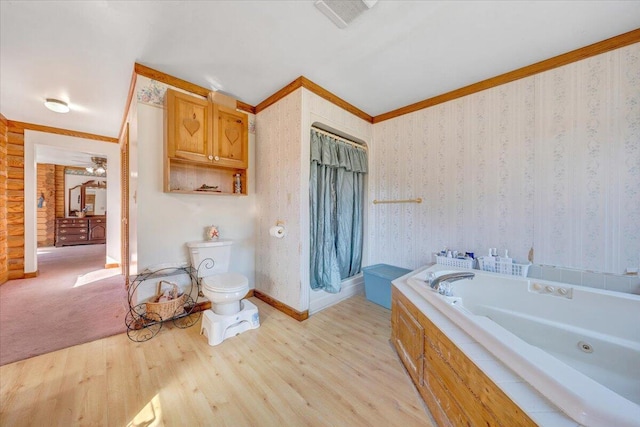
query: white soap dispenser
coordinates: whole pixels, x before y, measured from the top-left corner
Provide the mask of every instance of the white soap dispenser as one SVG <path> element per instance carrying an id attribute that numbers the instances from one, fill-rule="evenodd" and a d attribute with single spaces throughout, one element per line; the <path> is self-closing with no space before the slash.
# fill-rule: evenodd
<path id="1" fill-rule="evenodd" d="M 512 272 L 512 266 L 513 260 L 508 255 L 508 250 L 505 249 L 504 257 L 500 257 L 499 259 L 500 263 L 500 268 L 499 272 L 503 274 L 511 274 Z"/>

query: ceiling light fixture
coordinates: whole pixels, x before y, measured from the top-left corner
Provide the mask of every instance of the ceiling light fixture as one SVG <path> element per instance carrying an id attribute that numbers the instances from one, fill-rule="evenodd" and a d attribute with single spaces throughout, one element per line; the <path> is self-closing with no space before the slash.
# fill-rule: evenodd
<path id="1" fill-rule="evenodd" d="M 106 158 L 102 157 L 92 157 L 91 159 L 95 166 L 91 166 L 86 168 L 86 171 L 97 175 L 102 175 L 106 174 L 107 160 Z"/>
<path id="2" fill-rule="evenodd" d="M 44 103 L 45 106 L 50 110 L 59 113 L 66 113 L 70 111 L 70 109 L 67 103 L 63 101 L 51 98 L 47 98 Z"/>

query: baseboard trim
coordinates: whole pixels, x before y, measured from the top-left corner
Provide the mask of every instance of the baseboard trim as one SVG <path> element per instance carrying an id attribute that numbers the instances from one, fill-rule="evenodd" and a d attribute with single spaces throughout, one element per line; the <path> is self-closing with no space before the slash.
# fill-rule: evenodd
<path id="1" fill-rule="evenodd" d="M 24 278 L 26 279 L 30 278 L 34 278 L 38 276 L 39 276 L 39 270 L 37 270 L 34 272 L 24 273 Z"/>
<path id="2" fill-rule="evenodd" d="M 194 307 L 192 311 L 194 312 L 198 312 L 207 310 L 211 308 L 211 304 L 210 301 L 205 301 L 201 302 L 197 302 Z"/>
<path id="3" fill-rule="evenodd" d="M 258 290 L 254 290 L 254 296 L 273 307 L 287 315 L 299 321 L 306 320 L 309 316 L 309 312 L 310 311 L 306 310 L 302 312 L 298 311 L 262 292 Z"/>
<path id="4" fill-rule="evenodd" d="M 193 312 L 198 312 L 207 310 L 211 308 L 211 302 L 207 300 L 208 301 L 197 302 L 193 308 Z M 249 298 L 254 296 L 254 290 L 252 289 L 251 288 L 243 298 L 244 299 Z"/>
<path id="5" fill-rule="evenodd" d="M 118 263 L 106 263 L 104 267 L 105 269 L 118 268 L 120 267 L 120 264 Z"/>
<path id="6" fill-rule="evenodd" d="M 310 290 L 309 313 L 312 315 L 357 294 L 364 294 L 364 278 L 362 274 L 356 276 L 345 280 L 341 284 L 341 290 L 338 294 L 333 294 L 322 291 L 318 291 Z"/>

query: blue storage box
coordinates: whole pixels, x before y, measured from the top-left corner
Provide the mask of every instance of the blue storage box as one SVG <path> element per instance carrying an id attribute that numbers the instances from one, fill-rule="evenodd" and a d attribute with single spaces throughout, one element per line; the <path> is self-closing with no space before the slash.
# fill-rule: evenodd
<path id="1" fill-rule="evenodd" d="M 391 309 L 391 281 L 410 272 L 411 270 L 385 264 L 378 264 L 372 266 L 364 267 L 363 269 L 365 292 L 366 298 L 371 301 L 388 309 Z"/>

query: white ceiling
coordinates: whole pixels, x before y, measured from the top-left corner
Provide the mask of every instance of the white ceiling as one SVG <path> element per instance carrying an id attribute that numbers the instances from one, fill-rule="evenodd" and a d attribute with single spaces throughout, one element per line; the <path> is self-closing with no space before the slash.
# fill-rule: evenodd
<path id="1" fill-rule="evenodd" d="M 46 163 L 58 165 L 82 167 L 88 167 L 94 165 L 91 158 L 95 156 L 100 157 L 107 157 L 102 154 L 93 154 L 71 150 L 67 150 L 57 147 L 42 145 L 38 145 L 36 149 L 36 163 Z"/>
<path id="2" fill-rule="evenodd" d="M 214 87 L 254 106 L 287 84 L 302 75 L 373 116 L 573 50 L 640 27 L 640 1 L 401 1 L 381 0 L 344 30 L 336 27 L 314 7 L 314 0 L 273 1 L 0 1 L 0 111 L 7 119 L 117 137 L 123 115 L 133 66 L 136 62 L 205 87 Z M 65 115 L 50 112 L 41 104 L 47 96 L 69 101 L 73 111 Z"/>

